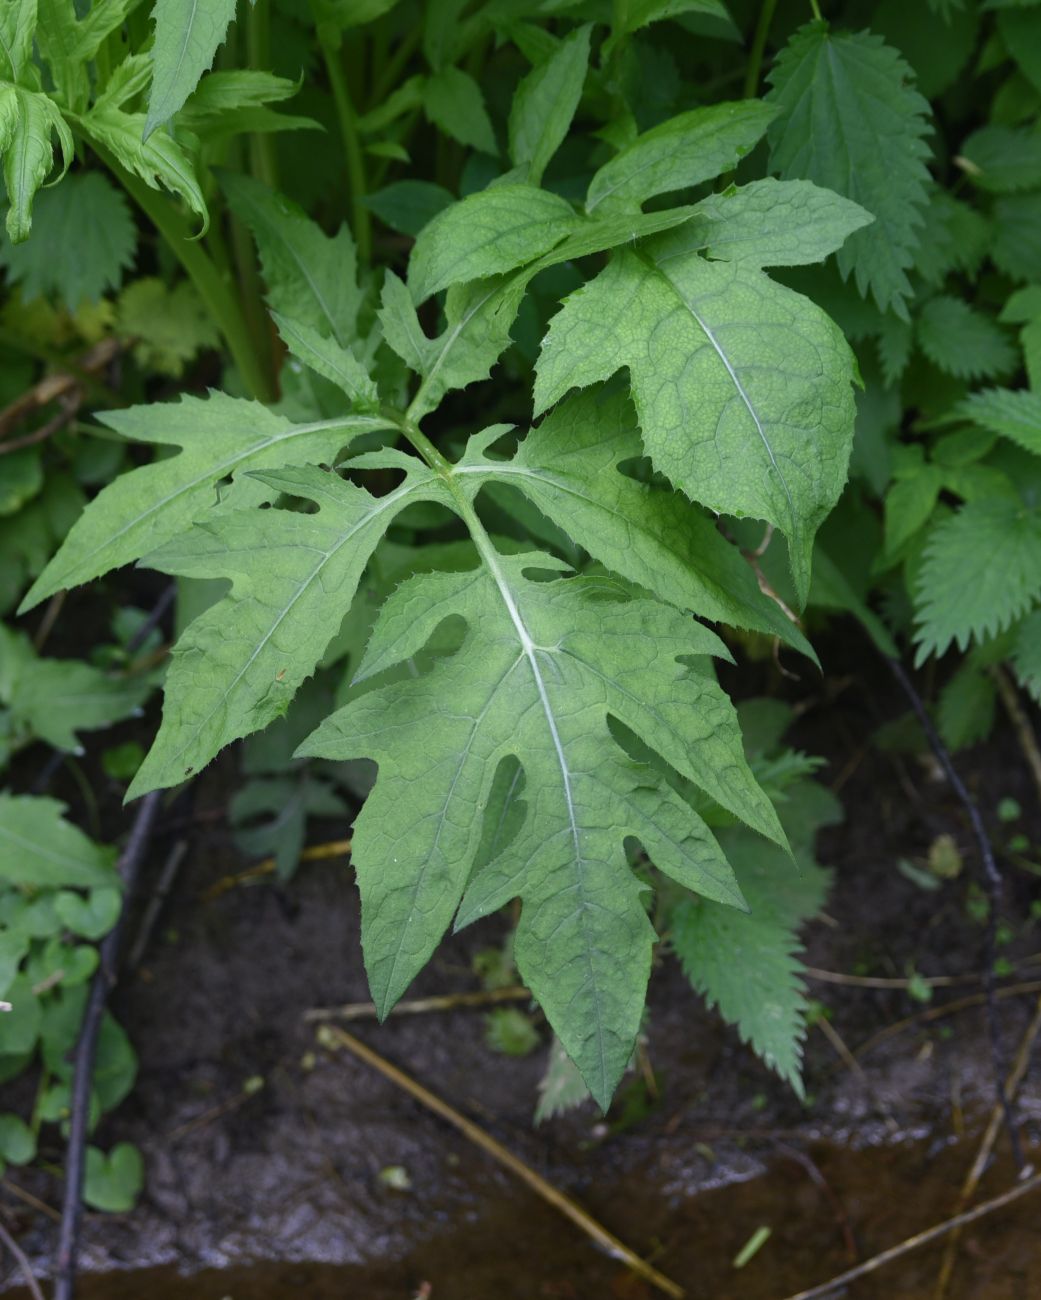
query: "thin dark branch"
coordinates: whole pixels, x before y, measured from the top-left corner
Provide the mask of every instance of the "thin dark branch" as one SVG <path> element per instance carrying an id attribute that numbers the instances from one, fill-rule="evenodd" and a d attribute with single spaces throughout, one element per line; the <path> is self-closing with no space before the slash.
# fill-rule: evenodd
<path id="1" fill-rule="evenodd" d="M 127 654 L 132 657 L 144 644 L 150 635 L 159 625 L 163 618 L 174 602 L 177 592 L 177 583 L 170 583 L 161 594 L 155 606 L 146 619 L 138 628 L 128 642 L 126 648 Z"/>
<path id="2" fill-rule="evenodd" d="M 32 1269 L 30 1262 L 4 1224 L 0 1220 L 0 1240 L 15 1260 L 21 1272 L 33 1300 L 45 1300 Z"/>
<path id="3" fill-rule="evenodd" d="M 123 883 L 123 904 L 118 920 L 100 946 L 98 969 L 90 989 L 76 1050 L 65 1172 L 65 1187 L 55 1272 L 54 1300 L 72 1300 L 74 1293 L 78 1240 L 81 1217 L 91 1090 L 98 1035 L 107 999 L 116 982 L 119 945 L 131 895 L 159 807 L 161 792 L 153 790 L 141 803 L 119 865 Z"/>
<path id="4" fill-rule="evenodd" d="M 903 690 L 953 791 L 965 809 L 978 845 L 989 903 L 988 919 L 985 931 L 983 980 L 995 1091 L 1017 1169 L 1023 1171 L 1025 1164 L 1020 1138 L 1011 1104 L 1004 1086 L 1006 1067 L 1001 1041 L 995 982 L 996 937 L 1003 887 L 990 838 L 978 807 L 961 779 L 920 695 L 900 661 L 885 655 L 887 664 Z"/>

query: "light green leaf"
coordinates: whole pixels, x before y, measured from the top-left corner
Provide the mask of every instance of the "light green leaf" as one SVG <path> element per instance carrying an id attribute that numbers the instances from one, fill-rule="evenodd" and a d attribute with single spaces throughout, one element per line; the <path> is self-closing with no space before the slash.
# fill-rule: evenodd
<path id="1" fill-rule="evenodd" d="M 514 485 L 593 557 L 665 601 L 712 620 L 777 636 L 813 658 L 809 645 L 775 602 L 761 594 L 750 566 L 708 518 L 673 492 L 657 489 L 625 476 L 619 468 L 643 453 L 632 405 L 618 394 L 609 397 L 593 390 L 565 401 L 528 433 L 512 460 L 504 462 L 486 458 L 481 434 L 473 439 L 456 472 L 473 476 L 474 483 L 495 482 Z"/>
<path id="2" fill-rule="evenodd" d="M 996 701 L 996 687 L 992 677 L 973 662 L 971 654 L 944 685 L 939 696 L 937 721 L 941 737 L 952 751 L 963 749 L 985 738 L 990 732 L 994 721 Z"/>
<path id="3" fill-rule="evenodd" d="M 9 1112 L 0 1114 L 0 1169 L 4 1162 L 17 1165 L 24 1165 L 33 1160 L 36 1154 L 36 1139 L 32 1130 L 18 1115 Z"/>
<path id="4" fill-rule="evenodd" d="M 56 135 L 62 154 L 62 176 L 69 167 L 74 151 L 72 134 L 59 109 L 46 94 L 33 92 L 20 86 L 0 83 L 0 153 L 3 157 L 4 176 L 9 204 L 6 220 L 7 234 L 13 243 L 24 241 L 30 234 L 33 199 L 51 171 L 54 159 L 52 135 Z M 20 57 L 16 49 L 8 55 L 8 61 L 17 61 Z"/>
<path id="5" fill-rule="evenodd" d="M 143 139 L 147 139 L 157 128 L 168 122 L 181 107 L 209 68 L 235 14 L 236 0 L 156 0 L 153 12 L 155 36 L 152 52 L 154 70 Z"/>
<path id="6" fill-rule="evenodd" d="M 991 388 L 971 395 L 960 403 L 955 414 L 994 434 L 1008 438 L 1029 451 L 1041 456 L 1041 393 L 1017 390 Z"/>
<path id="7" fill-rule="evenodd" d="M 724 4 L 719 0 L 626 0 L 622 7 L 624 15 L 624 30 L 631 33 L 656 22 L 690 13 L 708 15 L 732 25 L 732 21 Z"/>
<path id="8" fill-rule="evenodd" d="M 477 193 L 442 211 L 419 234 L 410 259 L 408 281 L 414 301 L 418 304 L 447 286 L 500 274 L 537 259 L 583 225 L 568 202 L 554 194 L 526 184 L 502 184 Z"/>
<path id="9" fill-rule="evenodd" d="M 284 317 L 332 337 L 345 349 L 357 338 L 357 320 L 362 296 L 357 284 L 357 261 L 354 243 L 346 224 L 331 238 L 294 203 L 248 176 L 223 171 L 219 178 L 233 210 L 250 227 L 256 241 L 266 284 L 269 305 Z"/>
<path id="10" fill-rule="evenodd" d="M 654 935 L 622 847 L 627 834 L 640 840 L 657 866 L 687 887 L 740 906 L 729 868 L 706 827 L 656 770 L 627 757 L 606 724 L 609 712 L 698 787 L 773 838 L 784 840 L 773 811 L 744 762 L 733 709 L 708 672 L 682 669 L 678 657 L 722 652 L 717 638 L 678 612 L 651 600 L 628 598 L 628 589 L 612 579 L 580 578 L 536 583 L 524 571 L 560 567 L 548 556 L 503 557 L 479 541 L 484 567 L 464 574 L 425 575 L 400 585 L 384 606 L 358 676 L 369 676 L 412 657 L 448 616 L 463 618 L 467 634 L 457 653 L 438 660 L 429 673 L 366 692 L 322 724 L 300 752 L 340 760 L 364 755 L 378 762 L 379 777 L 355 825 L 353 854 L 363 901 L 363 937 L 370 988 L 382 1016 L 388 1012 L 431 953 L 460 902 L 483 831 L 473 809 L 485 807 L 500 762 L 514 755 L 524 768 L 526 817 L 500 855 L 471 881 L 456 924 L 464 925 L 520 896 L 524 904 L 515 949 L 518 968 L 600 1105 L 605 1106 L 630 1056 L 639 1024 Z"/>
<path id="11" fill-rule="evenodd" d="M 0 80 L 15 83 L 23 83 L 23 77 L 32 88 L 38 88 L 38 81 L 33 76 L 32 65 L 33 40 L 37 24 L 37 0 L 9 0 L 0 9 Z"/>
<path id="12" fill-rule="evenodd" d="M 538 1085 L 539 1098 L 534 1115 L 534 1122 L 536 1126 L 587 1101 L 590 1095 L 580 1072 L 566 1052 L 558 1038 L 554 1036 L 551 1046 L 546 1070 Z"/>
<path id="13" fill-rule="evenodd" d="M 778 110 L 759 101 L 749 100 L 714 105 L 677 115 L 641 135 L 593 175 L 587 195 L 586 210 L 591 213 L 605 201 L 611 208 L 636 209 L 650 197 L 698 184 L 736 166 L 740 159 L 761 139 Z"/>
<path id="14" fill-rule="evenodd" d="M 771 165 L 786 179 L 809 179 L 856 202 L 876 217 L 875 223 L 855 233 L 837 255 L 843 276 L 853 274 L 860 293 L 871 294 L 880 308 L 906 317 L 911 288 L 906 273 L 915 255 L 930 180 L 926 166 L 929 105 L 914 89 L 913 73 L 899 53 L 868 32 L 832 35 L 825 23 L 811 22 L 794 33 L 770 73 L 772 88 L 767 99 L 781 111 L 770 129 Z"/>
<path id="15" fill-rule="evenodd" d="M 134 358 L 142 368 L 179 378 L 187 366 L 202 349 L 217 347 L 219 335 L 212 316 L 189 280 L 180 281 L 171 288 L 159 277 L 137 277 L 127 285 L 117 302 L 116 333 L 132 346 Z"/>
<path id="16" fill-rule="evenodd" d="M 83 129 L 94 144 L 111 153 L 117 163 L 141 179 L 151 188 L 159 190 L 164 188 L 180 196 L 201 219 L 204 232 L 208 225 L 208 212 L 195 171 L 194 163 L 182 145 L 163 131 L 148 140 L 143 140 L 144 114 L 130 113 L 99 100 L 91 110 L 80 119 Z"/>
<path id="17" fill-rule="evenodd" d="M 822 907 L 827 890 L 827 874 L 813 862 L 803 860 L 798 867 L 783 853 L 740 828 L 722 831 L 720 837 L 750 907 L 746 914 L 708 900 L 684 900 L 672 912 L 672 944 L 691 984 L 728 1022 L 736 1026 L 743 1040 L 802 1097 L 801 1064 L 807 1002 L 798 956 L 798 927 Z"/>
<path id="18" fill-rule="evenodd" d="M 22 602 L 23 613 L 61 588 L 77 585 L 137 559 L 181 533 L 193 521 L 211 512 L 272 499 L 277 493 L 256 479 L 244 479 L 242 471 L 294 464 L 327 463 L 358 434 L 388 427 L 383 419 L 361 415 L 297 425 L 256 403 L 215 393 L 206 400 L 184 396 L 179 403 L 159 404 L 106 413 L 103 422 L 126 438 L 138 442 L 181 446 L 182 453 L 123 474 L 102 490 L 71 529 L 64 544 Z M 230 490 L 217 491 L 217 483 L 234 477 Z"/>
<path id="19" fill-rule="evenodd" d="M 1041 183 L 1041 135 L 1032 130 L 999 126 L 986 126 L 973 133 L 964 143 L 958 161 L 964 171 L 977 186 L 990 192 L 1003 193 L 1034 188 Z"/>
<path id="20" fill-rule="evenodd" d="M 338 386 L 357 409 L 374 411 L 378 405 L 378 392 L 375 384 L 355 356 L 332 338 L 324 336 L 311 326 L 288 318 L 273 310 L 272 316 L 280 335 L 293 356 Z"/>
<path id="21" fill-rule="evenodd" d="M 589 57 L 591 27 L 587 24 L 572 32 L 520 82 L 514 97 L 509 116 L 509 155 L 515 166 L 527 165 L 529 181 L 534 185 L 539 184 L 546 167 L 566 137 L 582 93 Z"/>
<path id="22" fill-rule="evenodd" d="M 61 185 L 43 190 L 35 201 L 33 235 L 23 244 L 0 246 L 0 262 L 7 271 L 9 283 L 19 284 L 25 301 L 40 297 L 59 296 L 71 313 L 85 301 L 96 302 L 106 291 L 119 289 L 125 269 L 132 265 L 138 236 L 124 196 L 98 171 L 71 174 Z"/>
<path id="23" fill-rule="evenodd" d="M 122 904 L 122 893 L 116 888 L 98 888 L 90 891 L 86 899 L 72 891 L 61 891 L 55 896 L 54 904 L 56 913 L 65 927 L 74 933 L 96 942 L 111 930 L 119 916 Z"/>
<path id="24" fill-rule="evenodd" d="M 64 107 L 76 112 L 82 111 L 89 101 L 91 89 L 90 66 L 104 40 L 121 25 L 139 0 L 95 0 L 89 5 L 76 5 L 75 0 L 38 0 L 39 18 L 36 36 L 41 55 L 48 63 L 56 91 Z"/>
<path id="25" fill-rule="evenodd" d="M 681 226 L 674 236 L 680 252 L 674 256 L 671 234 L 644 245 L 644 251 L 617 253 L 603 273 L 570 296 L 552 321 L 536 367 L 535 413 L 545 410 L 573 386 L 588 386 L 627 366 L 644 445 L 656 468 L 691 498 L 716 511 L 763 518 L 786 533 L 797 593 L 806 600 L 814 533 L 837 500 L 845 480 L 853 427 L 852 356 L 838 328 L 813 304 L 743 263 L 710 262 L 685 250 L 686 232 Z"/>
<path id="26" fill-rule="evenodd" d="M 424 89 L 424 108 L 428 119 L 448 135 L 465 145 L 493 155 L 498 152 L 493 129 L 479 85 L 469 74 L 456 67 L 443 67 L 429 78 Z"/>
<path id="27" fill-rule="evenodd" d="M 851 234 L 874 221 L 874 217 L 859 205 L 806 181 L 784 182 L 769 178 L 711 195 L 694 207 L 689 229 L 690 247 L 703 249 L 709 258 L 730 261 L 745 261 L 757 267 L 804 265 L 821 261 L 841 247 Z"/>
<path id="28" fill-rule="evenodd" d="M 125 1213 L 132 1210 L 144 1185 L 144 1162 L 137 1148 L 127 1141 L 116 1145 L 108 1155 L 92 1145 L 86 1148 L 86 1168 L 82 1199 L 93 1209 L 115 1213 Z"/>
<path id="29" fill-rule="evenodd" d="M 114 869 L 116 850 L 95 843 L 63 817 L 64 805 L 56 800 L 40 796 L 14 796 L 0 791 L 0 880 L 16 886 L 34 889 L 71 887 L 76 888 L 119 887 L 119 878 Z"/>
<path id="30" fill-rule="evenodd" d="M 916 323 L 916 338 L 923 352 L 939 368 L 956 377 L 971 379 L 993 377 L 1010 372 L 1016 368 L 1016 351 L 1006 335 L 991 318 L 975 310 L 961 298 L 948 295 L 940 295 L 931 299 L 923 306 Z"/>
<path id="31" fill-rule="evenodd" d="M 166 680 L 166 707 L 157 739 L 131 785 L 127 798 L 180 782 L 207 763 L 226 744 L 260 729 L 284 713 L 302 682 L 310 676 L 351 605 L 368 558 L 397 513 L 417 499 L 440 500 L 436 477 L 417 461 L 411 461 L 403 484 L 379 499 L 330 473 L 313 468 L 253 471 L 250 475 L 273 495 L 283 493 L 311 500 L 320 508 L 311 515 L 288 510 L 226 512 L 212 522 L 202 523 L 146 558 L 147 565 L 182 577 L 231 579 L 231 592 L 191 623 L 174 648 Z"/>
<path id="32" fill-rule="evenodd" d="M 415 237 L 440 212 L 455 202 L 453 195 L 444 187 L 428 182 L 416 180 L 401 180 L 365 197 L 365 205 L 378 216 L 381 221 L 395 231 Z"/>
<path id="33" fill-rule="evenodd" d="M 885 551 L 888 556 L 895 556 L 909 539 L 915 535 L 928 521 L 936 505 L 943 483 L 943 472 L 938 466 L 924 465 L 914 472 L 892 484 L 886 493 L 884 501 L 885 523 Z"/>
<path id="34" fill-rule="evenodd" d="M 932 653 L 942 655 L 953 642 L 964 651 L 971 641 L 1000 633 L 1031 608 L 1041 595 L 1041 514 L 1010 499 L 983 498 L 964 504 L 958 512 L 937 523 L 929 535 L 914 594 L 916 622 L 917 664 L 921 664 Z"/>

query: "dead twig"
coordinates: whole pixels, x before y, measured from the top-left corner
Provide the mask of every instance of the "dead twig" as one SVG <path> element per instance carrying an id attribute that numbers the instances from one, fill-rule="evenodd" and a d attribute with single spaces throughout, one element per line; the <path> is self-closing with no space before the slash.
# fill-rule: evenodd
<path id="1" fill-rule="evenodd" d="M 504 1002 L 527 1001 L 533 996 L 527 988 L 520 986 L 433 996 L 400 1001 L 392 1009 L 389 1015 L 403 1015 L 433 1013 L 493 1005 Z M 304 1015 L 305 1022 L 326 1022 L 334 1020 L 350 1021 L 376 1018 L 378 1013 L 375 1004 L 371 1002 L 354 1002 L 335 1007 L 310 1008 Z"/>
<path id="2" fill-rule="evenodd" d="M 32 1269 L 29 1261 L 13 1236 L 0 1219 L 0 1240 L 15 1260 L 20 1270 L 33 1300 L 44 1300 L 43 1295 Z"/>
<path id="3" fill-rule="evenodd" d="M 905 990 L 915 985 L 931 988 L 966 986 L 982 983 L 981 973 L 925 977 L 919 976 L 912 978 L 861 976 L 803 966 L 802 974 L 814 980 L 842 986 L 881 989 Z M 1035 954 L 1018 961 L 1018 967 L 1038 964 L 1041 954 Z"/>
<path id="4" fill-rule="evenodd" d="M 982 993 L 966 996 L 938 1006 L 929 1008 L 894 1023 L 875 1033 L 856 1049 L 855 1055 L 859 1058 L 888 1039 L 916 1025 L 930 1022 L 971 1008 L 986 1005 L 986 995 Z M 994 995 L 999 1000 L 1041 992 L 1041 982 L 1026 982 L 999 988 Z"/>
<path id="5" fill-rule="evenodd" d="M 994 1089 L 1008 1135 L 1016 1168 L 1022 1170 L 1025 1163 L 1015 1118 L 1004 1091 L 1005 1068 L 998 1016 L 994 968 L 996 957 L 996 933 L 1002 898 L 1002 884 L 989 835 L 977 806 L 963 782 L 916 688 L 899 660 L 886 654 L 886 662 L 908 699 L 933 752 L 951 787 L 966 812 L 978 845 L 989 906 L 983 953 L 983 980 Z"/>
<path id="6" fill-rule="evenodd" d="M 578 1226 L 583 1232 L 615 1258 L 622 1260 L 634 1272 L 666 1295 L 681 1300 L 685 1293 L 681 1287 L 645 1261 L 594 1219 L 572 1199 L 554 1187 L 515 1155 L 452 1107 L 345 1030 L 325 1024 L 318 1031 L 319 1043 L 328 1048 L 343 1047 L 406 1092 L 458 1130 L 468 1139 L 511 1171 L 539 1196 Z"/>
<path id="7" fill-rule="evenodd" d="M 100 946 L 98 969 L 93 980 L 84 1013 L 76 1050 L 65 1169 L 65 1186 L 55 1270 L 54 1300 L 72 1300 L 74 1293 L 78 1239 L 81 1216 L 92 1081 L 98 1034 L 109 992 L 116 982 L 119 944 L 128 908 L 128 903 L 159 807 L 161 792 L 155 790 L 143 798 L 119 864 L 123 885 L 123 901 L 120 915 Z"/>
<path id="8" fill-rule="evenodd" d="M 211 902 L 242 884 L 275 873 L 277 864 L 275 857 L 269 857 L 250 867 L 222 878 L 201 894 L 200 901 Z M 312 861 L 350 855 L 352 842 L 348 839 L 332 841 L 307 847 L 301 853 L 300 861 Z"/>
<path id="9" fill-rule="evenodd" d="M 955 1208 L 955 1214 L 962 1212 L 969 1203 L 990 1160 L 1002 1121 L 1002 1108 L 995 1104 L 975 1158 L 963 1182 Z M 1032 1018 L 1020 1043 L 1012 1069 L 1005 1083 L 1004 1094 L 1009 1105 L 1013 1103 L 1027 1071 L 1032 1051 L 1041 1030 L 1041 998 L 1039 998 Z M 955 1231 L 948 1241 L 935 1290 L 935 1300 L 943 1300 L 950 1282 L 956 1258 L 960 1233 Z"/>
<path id="10" fill-rule="evenodd" d="M 56 401 L 61 401 L 74 413 L 82 401 L 83 390 L 98 387 L 97 376 L 111 364 L 127 344 L 110 336 L 89 348 L 74 364 L 63 363 L 65 368 L 46 375 L 37 383 L 0 411 L 0 435 L 4 435 L 34 413 Z M 18 450 L 20 446 L 42 441 L 56 431 L 46 425 L 23 438 L 0 443 L 0 456 Z"/>
<path id="11" fill-rule="evenodd" d="M 814 1160 L 806 1152 L 780 1141 L 776 1147 L 783 1155 L 799 1164 L 828 1201 L 841 1234 L 849 1262 L 855 1265 L 858 1253 L 853 1229 L 845 1206 Z"/>
<path id="12" fill-rule="evenodd" d="M 890 1132 L 895 1134 L 899 1131 L 899 1127 L 889 1107 L 875 1089 L 863 1068 L 841 1036 L 825 1015 L 820 1015 L 815 1022 L 841 1060 L 860 1082 L 883 1119 Z"/>
<path id="13" fill-rule="evenodd" d="M 0 1179 L 0 1187 L 26 1204 L 44 1214 L 57 1224 L 62 1219 L 59 1211 L 8 1179 Z"/>
<path id="14" fill-rule="evenodd" d="M 1041 1175 L 1035 1175 L 1004 1193 L 966 1212 L 911 1237 L 821 1285 L 787 1296 L 784 1300 L 818 1300 L 840 1290 L 856 1280 L 872 1273 L 892 1262 L 968 1224 L 991 1214 L 1041 1187 Z"/>
<path id="15" fill-rule="evenodd" d="M 1041 796 L 1041 748 L 1029 718 L 1021 703 L 1016 687 L 1001 665 L 992 665 L 990 672 L 995 682 L 1004 707 L 1016 733 L 1018 742 L 1039 794 Z"/>

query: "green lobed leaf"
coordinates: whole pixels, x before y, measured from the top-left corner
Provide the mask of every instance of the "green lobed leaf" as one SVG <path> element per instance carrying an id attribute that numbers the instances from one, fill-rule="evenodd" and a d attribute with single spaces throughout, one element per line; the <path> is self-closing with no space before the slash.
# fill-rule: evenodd
<path id="1" fill-rule="evenodd" d="M 585 80 L 589 57 L 591 26 L 587 24 L 575 30 L 562 40 L 550 55 L 532 69 L 518 86 L 511 106 L 508 129 L 510 157 L 515 166 L 528 165 L 528 178 L 533 185 L 539 184 L 546 167 L 566 137 L 579 102 Z"/>
<path id="2" fill-rule="evenodd" d="M 378 405 L 378 393 L 376 385 L 356 357 L 332 338 L 322 334 L 315 328 L 283 316 L 274 310 L 272 316 L 280 335 L 292 355 L 318 373 L 337 385 L 356 409 L 374 411 Z"/>
<path id="3" fill-rule="evenodd" d="M 218 347 L 219 334 L 212 316 L 189 280 L 180 281 L 171 288 L 159 277 L 136 277 L 125 287 L 116 304 L 116 333 L 131 345 L 134 356 L 141 368 L 179 378 L 201 349 Z"/>
<path id="4" fill-rule="evenodd" d="M 707 828 L 656 770 L 627 757 L 606 725 L 609 712 L 702 790 L 771 837 L 784 841 L 772 809 L 744 762 L 733 708 L 708 673 L 679 666 L 679 656 L 723 653 L 717 638 L 678 612 L 651 600 L 634 598 L 616 580 L 581 578 L 536 583 L 525 570 L 560 568 L 550 556 L 505 557 L 480 544 L 484 565 L 478 571 L 413 578 L 394 591 L 382 610 L 358 676 L 367 677 L 411 657 L 448 616 L 463 618 L 468 629 L 458 653 L 437 661 L 429 673 L 369 691 L 324 722 L 299 752 L 337 759 L 368 755 L 379 764 L 378 780 L 355 825 L 353 854 L 362 895 L 364 947 L 370 987 L 381 1015 L 385 1015 L 432 952 L 466 891 L 456 923 L 462 926 L 519 896 L 524 903 L 516 943 L 517 966 L 600 1105 L 605 1106 L 630 1056 L 639 1025 L 654 936 L 622 845 L 627 834 L 640 840 L 657 866 L 685 886 L 740 906 L 729 868 Z M 512 755 L 524 767 L 526 816 L 506 848 L 465 887 L 482 835 L 474 810 L 485 806 L 500 763 Z"/>
<path id="5" fill-rule="evenodd" d="M 699 184 L 735 166 L 764 135 L 777 110 L 761 101 L 749 100 L 714 105 L 680 114 L 645 132 L 597 171 L 590 182 L 585 207 L 590 214 L 603 203 L 614 209 L 636 209 L 650 197 Z"/>
<path id="6" fill-rule="evenodd" d="M 925 164 L 930 152 L 923 138 L 929 131 L 929 105 L 914 89 L 913 72 L 897 52 L 871 33 L 832 34 L 826 24 L 815 20 L 795 31 L 769 75 L 772 88 L 766 99 L 780 111 L 769 130 L 771 166 L 786 179 L 809 179 L 854 200 L 875 216 L 875 223 L 855 233 L 838 255 L 838 264 L 845 278 L 852 274 L 862 295 L 870 293 L 880 308 L 906 317 L 911 288 L 906 273 L 915 256 L 930 177 Z"/>
<path id="7" fill-rule="evenodd" d="M 474 436 L 455 473 L 473 476 L 473 482 L 514 484 L 544 513 L 596 559 L 665 602 L 691 610 L 702 617 L 778 637 L 813 658 L 813 650 L 775 602 L 761 594 L 749 564 L 717 531 L 715 524 L 673 492 L 655 488 L 623 475 L 621 466 L 640 457 L 642 450 L 632 405 L 620 395 L 606 396 L 595 390 L 564 401 L 524 438 L 514 457 L 507 463 L 486 458 L 483 435 Z"/>
<path id="8" fill-rule="evenodd" d="M 121 475 L 99 493 L 70 530 L 62 546 L 21 603 L 22 613 L 64 587 L 75 586 L 137 559 L 175 537 L 198 518 L 212 512 L 272 499 L 277 491 L 243 475 L 244 470 L 279 467 L 289 461 L 301 464 L 330 462 L 355 436 L 388 427 L 382 418 L 350 414 L 334 420 L 296 424 L 254 402 L 213 393 L 205 400 L 185 395 L 178 403 L 156 404 L 103 414 L 104 423 L 130 441 L 182 447 L 181 453 Z M 218 490 L 217 485 L 227 478 L 234 479 L 229 489 Z"/>
<path id="9" fill-rule="evenodd" d="M 357 322 L 362 296 L 357 284 L 357 261 L 354 243 L 346 224 L 333 237 L 328 236 L 296 204 L 253 178 L 238 173 L 220 172 L 221 185 L 234 212 L 248 225 L 256 241 L 271 308 L 299 326 L 308 326 L 334 339 L 345 349 L 357 338 Z"/>
<path id="10" fill-rule="evenodd" d="M 964 651 L 971 641 L 1000 633 L 1024 613 L 1041 597 L 1041 514 L 1013 500 L 987 497 L 967 502 L 958 512 L 940 521 L 930 532 L 914 591 L 916 624 L 917 665 L 934 653 L 941 656 L 953 642 Z"/>
<path id="11" fill-rule="evenodd" d="M 537 259 L 583 225 L 566 199 L 528 184 L 501 184 L 469 196 L 438 214 L 423 228 L 416 241 L 409 261 L 408 282 L 415 303 L 420 303 L 447 286 L 507 272 Z"/>
<path id="12" fill-rule="evenodd" d="M 180 577 L 231 579 L 231 591 L 190 624 L 173 649 L 166 681 L 166 703 L 160 732 L 128 791 L 128 798 L 180 782 L 206 764 L 226 744 L 260 729 L 284 713 L 303 681 L 309 677 L 350 607 L 369 556 L 397 513 L 416 500 L 440 500 L 436 476 L 417 460 L 409 460 L 404 483 L 381 498 L 318 468 L 252 470 L 249 476 L 272 495 L 285 494 L 305 498 L 320 507 L 312 515 L 290 510 L 237 510 L 200 524 L 145 558 L 149 566 Z"/>
<path id="13" fill-rule="evenodd" d="M 95 843 L 62 816 L 66 807 L 57 800 L 41 796 L 16 796 L 0 791 L 0 879 L 12 885 L 34 889 L 49 888 L 119 888 L 119 878 L 114 869 L 116 850 Z"/>
<path id="14" fill-rule="evenodd" d="M 683 228 L 645 244 L 642 251 L 618 253 L 595 279 L 568 297 L 551 323 L 536 367 L 535 410 L 544 411 L 573 386 L 588 386 L 627 366 L 644 445 L 656 468 L 688 496 L 715 511 L 764 519 L 786 533 L 797 593 L 806 600 L 814 534 L 838 498 L 845 481 L 854 420 L 852 356 L 838 328 L 812 302 L 773 282 L 748 263 L 710 262 L 688 250 L 689 233 Z"/>
<path id="15" fill-rule="evenodd" d="M 837 194 L 806 181 L 780 181 L 769 177 L 739 188 L 733 187 L 704 199 L 694 207 L 691 219 L 691 247 L 699 247 L 712 259 L 747 262 L 757 267 L 803 265 L 820 262 L 839 249 L 851 234 L 874 221 L 874 217 L 864 209 Z M 694 231 L 701 242 L 694 246 Z"/>
<path id="16" fill-rule="evenodd" d="M 32 70 L 33 41 L 38 19 L 37 0 L 10 0 L 0 10 L 0 80 L 18 84 L 25 81 L 32 86 L 37 86 Z"/>
<path id="17" fill-rule="evenodd" d="M 143 137 L 146 141 L 152 133 L 171 119 L 183 105 L 211 64 L 235 14 L 236 0 L 155 0 L 153 12 L 155 35 L 152 51 L 154 70 Z"/>
<path id="18" fill-rule="evenodd" d="M 90 65 L 104 40 L 122 25 L 139 0 L 95 0 L 89 5 L 77 5 L 74 0 L 38 0 L 39 19 L 36 36 L 41 55 L 48 64 L 56 92 L 64 107 L 76 112 L 82 111 L 88 103 L 91 92 Z"/>
<path id="19" fill-rule="evenodd" d="M 144 1162 L 139 1150 L 129 1142 L 120 1142 L 107 1155 L 95 1146 L 87 1146 L 83 1196 L 84 1202 L 93 1209 L 114 1213 L 125 1213 L 132 1210 L 144 1185 Z"/>

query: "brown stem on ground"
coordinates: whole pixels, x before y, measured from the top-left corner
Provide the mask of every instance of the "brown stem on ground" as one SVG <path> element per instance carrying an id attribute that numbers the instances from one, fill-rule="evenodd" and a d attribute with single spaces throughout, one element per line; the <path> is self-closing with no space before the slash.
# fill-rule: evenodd
<path id="1" fill-rule="evenodd" d="M 442 1012 L 468 1008 L 485 1007 L 503 1002 L 524 1001 L 530 1000 L 532 995 L 527 988 L 520 986 L 458 993 L 399 1001 L 388 1013 L 393 1016 Z M 304 1020 L 308 1022 L 326 1022 L 334 1020 L 344 1020 L 348 1021 L 377 1018 L 378 1012 L 374 1002 L 354 1002 L 335 1007 L 313 1008 L 305 1013 Z"/>

